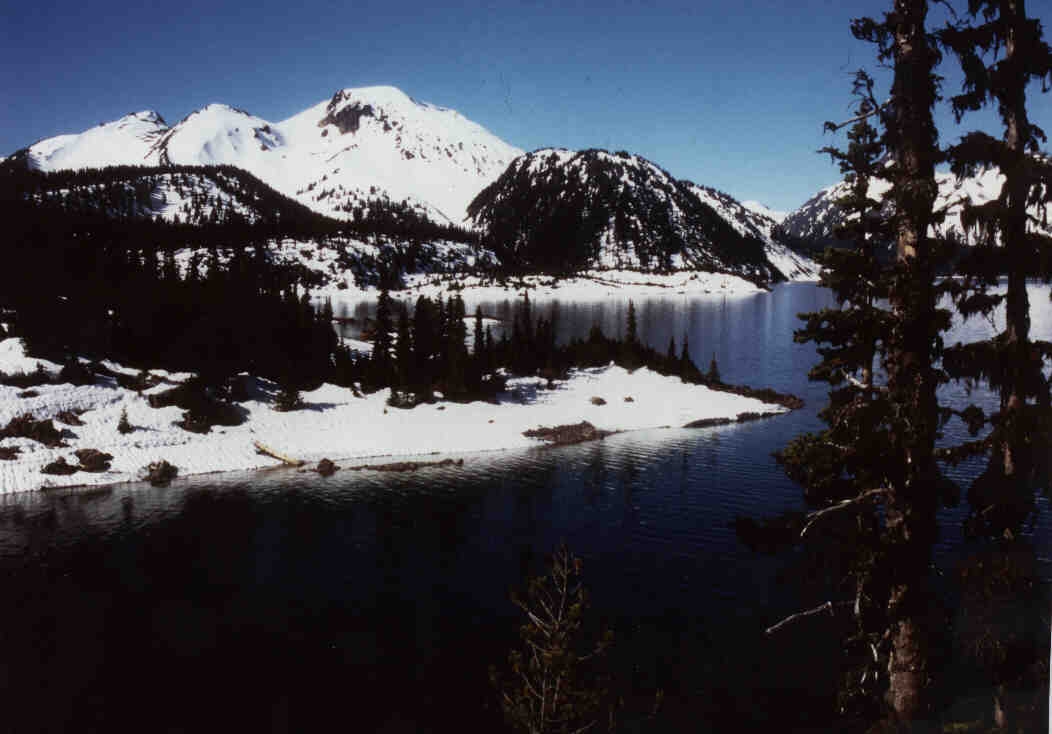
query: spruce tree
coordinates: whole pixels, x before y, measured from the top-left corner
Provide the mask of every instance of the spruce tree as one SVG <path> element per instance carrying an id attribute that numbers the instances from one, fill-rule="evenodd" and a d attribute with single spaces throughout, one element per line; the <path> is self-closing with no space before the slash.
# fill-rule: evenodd
<path id="1" fill-rule="evenodd" d="M 837 305 L 801 316 L 805 325 L 793 335 L 796 342 L 816 342 L 821 360 L 809 373 L 809 379 L 830 383 L 829 402 L 818 414 L 828 427 L 818 433 L 797 436 L 778 456 L 789 477 L 802 484 L 806 501 L 820 512 L 845 505 L 860 521 L 853 527 L 842 518 L 831 518 L 804 530 L 805 543 L 840 543 L 838 574 L 844 575 L 857 603 L 851 606 L 853 636 L 845 646 L 845 684 L 839 693 L 840 707 L 847 714 L 879 716 L 881 690 L 877 681 L 885 680 L 881 667 L 887 665 L 886 649 L 881 646 L 887 628 L 884 611 L 887 595 L 887 570 L 881 547 L 881 530 L 873 515 L 879 494 L 873 490 L 884 486 L 884 463 L 892 461 L 892 409 L 886 384 L 875 381 L 874 362 L 881 345 L 886 345 L 893 323 L 890 313 L 877 304 L 888 296 L 893 270 L 882 265 L 876 248 L 889 230 L 881 202 L 869 197 L 872 180 L 881 173 L 885 138 L 873 123 L 882 121 L 882 107 L 873 96 L 873 80 L 861 70 L 854 78 L 855 120 L 850 125 L 846 150 L 828 146 L 819 151 L 829 154 L 849 183 L 847 193 L 837 201 L 848 223 L 835 233 L 844 246 L 828 249 L 818 258 L 822 265 L 821 284 L 832 292 Z M 844 125 L 826 123 L 826 130 L 835 132 Z"/>
<path id="2" fill-rule="evenodd" d="M 707 381 L 712 384 L 721 384 L 721 378 L 716 358 L 716 355 L 714 351 L 706 377 Z"/>
<path id="3" fill-rule="evenodd" d="M 377 306 L 373 347 L 370 369 L 370 381 L 374 387 L 389 385 L 394 376 L 392 359 L 391 355 L 392 341 L 391 333 L 393 329 L 392 310 L 392 302 L 388 292 L 385 288 L 379 295 Z"/>
<path id="4" fill-rule="evenodd" d="M 485 374 L 493 370 L 495 358 L 495 346 L 491 327 L 486 325 L 485 334 L 485 362 L 483 366 L 483 373 Z"/>
<path id="5" fill-rule="evenodd" d="M 280 382 L 280 388 L 278 393 L 275 398 L 273 409 L 280 412 L 287 412 L 301 409 L 305 404 L 294 380 L 290 377 L 285 377 Z"/>
<path id="6" fill-rule="evenodd" d="M 477 357 L 481 357 L 485 349 L 484 344 L 483 317 L 481 305 L 477 305 L 475 313 L 474 330 L 474 353 Z"/>
<path id="7" fill-rule="evenodd" d="M 409 387 L 412 373 L 413 355 L 408 310 L 404 303 L 399 303 L 397 329 L 397 335 L 395 347 L 395 362 L 397 377 L 397 390 L 406 391 Z"/>
<path id="8" fill-rule="evenodd" d="M 134 430 L 129 421 L 127 415 L 126 408 L 122 408 L 117 427 L 118 432 L 122 434 L 130 433 Z"/>
<path id="9" fill-rule="evenodd" d="M 888 196 L 894 208 L 895 266 L 888 293 L 893 324 L 887 336 L 885 363 L 889 403 L 888 432 L 890 455 L 877 488 L 885 493 L 885 558 L 889 581 L 885 608 L 889 645 L 887 702 L 896 718 L 909 721 L 924 716 L 930 704 L 931 650 L 932 638 L 929 563 L 935 536 L 940 481 L 934 453 L 939 417 L 936 396 L 938 377 L 935 369 L 941 332 L 949 326 L 949 315 L 936 307 L 935 271 L 939 263 L 939 250 L 927 233 L 935 222 L 934 203 L 937 192 L 934 171 L 939 154 L 933 108 L 938 98 L 938 79 L 935 69 L 941 57 L 926 28 L 928 0 L 894 0 L 893 9 L 879 23 L 868 18 L 853 22 L 854 35 L 877 45 L 879 60 L 894 63 L 891 99 L 885 114 L 885 144 L 893 161 L 884 171 L 892 186 Z"/>
<path id="10" fill-rule="evenodd" d="M 995 536 L 1017 531 L 1033 507 L 1034 484 L 1048 485 L 1050 409 L 1048 383 L 1042 372 L 1043 359 L 1052 356 L 1052 347 L 1030 339 L 1030 309 L 1026 278 L 1041 275 L 1048 279 L 1052 262 L 1052 239 L 1030 228 L 1028 206 L 1041 200 L 1052 184 L 1052 168 L 1038 152 L 1045 133 L 1029 120 L 1026 105 L 1027 84 L 1032 80 L 1045 80 L 1052 76 L 1052 51 L 1043 38 L 1040 22 L 1026 16 L 1025 0 L 973 0 L 969 4 L 970 20 L 946 27 L 939 38 L 958 58 L 965 76 L 962 93 L 952 98 L 956 120 L 995 102 L 1005 130 L 1001 140 L 982 132 L 970 132 L 948 151 L 954 172 L 960 177 L 974 175 L 978 169 L 995 165 L 1005 177 L 998 199 L 979 205 L 965 204 L 961 220 L 975 239 L 955 271 L 964 277 L 953 290 L 961 315 L 987 314 L 1004 305 L 1005 329 L 989 341 L 957 346 L 948 355 L 947 366 L 955 376 L 967 379 L 985 378 L 1001 395 L 998 415 L 984 416 L 974 407 L 975 424 L 981 417 L 993 428 L 988 436 L 961 454 L 993 449 L 988 469 L 971 488 L 969 499 L 976 514 L 976 528 Z M 987 292 L 1007 272 L 1007 291 L 1002 295 Z"/>
<path id="11" fill-rule="evenodd" d="M 482 377 L 485 371 L 488 357 L 486 351 L 486 341 L 481 304 L 476 309 L 474 317 L 473 352 L 469 359 L 468 384 L 468 389 L 473 392 L 477 392 L 481 386 Z"/>
<path id="12" fill-rule="evenodd" d="M 821 433 L 799 437 L 781 455 L 789 474 L 804 485 L 806 497 L 819 508 L 802 528 L 799 536 L 820 534 L 840 544 L 839 561 L 852 582 L 854 633 L 851 643 L 857 669 L 849 674 L 851 699 L 873 700 L 883 691 L 870 687 L 875 679 L 886 688 L 884 699 L 893 718 L 907 722 L 925 716 L 932 701 L 930 683 L 936 672 L 933 644 L 940 628 L 934 624 L 929 569 L 938 505 L 948 494 L 934 458 L 940 415 L 936 399 L 941 333 L 950 325 L 949 313 L 937 308 L 936 269 L 945 263 L 946 248 L 928 235 L 936 223 L 934 166 L 940 155 L 932 111 L 939 95 L 935 68 L 941 58 L 926 27 L 927 0 L 896 0 L 882 19 L 861 18 L 852 22 L 853 35 L 876 45 L 878 60 L 894 68 L 890 99 L 881 105 L 873 98 L 871 81 L 863 74 L 856 76 L 855 93 L 859 101 L 846 152 L 826 149 L 852 178 L 845 204 L 856 224 L 845 233 L 853 245 L 850 252 L 826 256 L 827 283 L 841 307 L 810 315 L 796 340 L 819 342 L 822 362 L 810 375 L 831 383 L 830 403 L 820 415 L 830 427 Z M 873 236 L 882 230 L 876 203 L 867 195 L 881 152 L 888 154 L 879 175 L 892 184 L 886 196 L 893 253 L 886 272 L 876 261 Z M 886 379 L 877 385 L 873 364 L 878 356 Z M 881 123 L 881 134 L 867 127 L 868 119 Z M 886 295 L 888 307 L 878 310 L 874 304 Z"/>
<path id="13" fill-rule="evenodd" d="M 430 400 L 432 393 L 431 387 L 433 380 L 432 361 L 437 350 L 438 330 L 434 303 L 428 297 L 420 296 L 414 309 L 413 320 L 412 339 L 414 351 L 414 373 L 413 380 L 414 390 L 420 400 Z"/>
<path id="14" fill-rule="evenodd" d="M 461 297 L 457 295 L 449 299 L 447 311 L 448 318 L 445 375 L 445 385 L 447 393 L 455 395 L 463 393 L 466 388 L 467 347 L 466 345 L 465 306 Z"/>
<path id="15" fill-rule="evenodd" d="M 633 301 L 630 299 L 628 307 L 626 329 L 626 341 L 631 347 L 638 344 L 637 320 L 636 313 Z"/>
<path id="16" fill-rule="evenodd" d="M 1047 711 L 1028 722 L 1019 721 L 1027 706 L 1011 706 L 1011 687 L 1047 689 L 1047 679 L 1034 681 L 1032 671 L 1042 665 L 1048 645 L 1048 626 L 1035 591 L 1039 586 L 1034 548 L 1021 533 L 1023 522 L 1033 514 L 1035 490 L 1049 487 L 1049 462 L 1052 455 L 1052 407 L 1043 365 L 1052 354 L 1052 346 L 1030 338 L 1030 308 L 1026 278 L 1048 275 L 1052 256 L 1052 239 L 1036 231 L 1027 208 L 1043 201 L 1052 181 L 1052 170 L 1038 149 L 1046 135 L 1028 118 L 1026 93 L 1029 81 L 1052 77 L 1052 55 L 1039 22 L 1027 16 L 1025 0 L 971 0 L 968 19 L 948 26 L 939 37 L 957 57 L 965 76 L 962 92 L 951 100 L 959 123 L 967 113 L 996 103 L 1004 131 L 1000 140 L 983 132 L 970 132 L 948 151 L 954 172 L 959 178 L 994 165 L 1005 178 L 998 198 L 981 205 L 964 204 L 962 220 L 972 241 L 955 272 L 962 276 L 951 291 L 964 318 L 1004 308 L 1004 330 L 987 341 L 955 346 L 947 352 L 946 368 L 954 377 L 969 381 L 984 380 L 999 393 L 999 409 L 990 416 L 974 405 L 961 412 L 974 436 L 989 425 L 986 435 L 948 452 L 951 462 L 977 454 L 988 454 L 987 468 L 969 487 L 970 516 L 965 526 L 971 535 L 989 538 L 962 565 L 961 639 L 992 692 L 993 722 L 999 729 L 1037 728 L 1047 720 Z M 1006 293 L 991 293 L 989 289 L 1007 273 Z"/>

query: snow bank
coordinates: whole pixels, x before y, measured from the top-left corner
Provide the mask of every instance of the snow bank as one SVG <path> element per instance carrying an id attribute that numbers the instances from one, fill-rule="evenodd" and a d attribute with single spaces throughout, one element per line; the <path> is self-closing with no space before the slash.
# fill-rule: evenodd
<path id="1" fill-rule="evenodd" d="M 103 386 L 42 385 L 36 388 L 37 397 L 18 398 L 19 388 L 0 386 L 0 427 L 16 415 L 30 411 L 38 419 L 53 418 L 62 410 L 81 411 L 82 426 L 67 426 L 56 421 L 56 428 L 65 429 L 67 448 L 48 448 L 29 439 L 0 438 L 0 447 L 19 446 L 22 452 L 13 460 L 0 460 L 0 493 L 36 490 L 47 487 L 106 484 L 139 480 L 146 464 L 163 459 L 178 467 L 180 476 L 272 466 L 279 462 L 255 452 L 254 440 L 284 454 L 313 462 L 323 457 L 339 460 L 437 453 L 466 453 L 540 446 L 543 442 L 523 436 L 524 430 L 588 421 L 600 429 L 614 431 L 681 426 L 704 418 L 733 418 L 744 412 L 771 414 L 786 412 L 782 407 L 693 385 L 643 369 L 630 373 L 614 366 L 578 370 L 549 390 L 541 378 L 513 378 L 497 404 L 439 402 L 406 410 L 387 407 L 388 389 L 357 398 L 351 389 L 327 385 L 303 394 L 306 409 L 281 414 L 270 407 L 277 386 L 257 379 L 253 399 L 240 404 L 249 413 L 247 422 L 237 427 L 215 427 L 209 435 L 189 433 L 172 424 L 183 412 L 177 407 L 152 409 L 143 395 L 113 385 Z M 75 449 L 92 448 L 114 455 L 110 471 L 56 476 L 42 474 L 39 469 L 62 456 L 76 466 Z M 19 339 L 0 341 L 0 370 L 26 359 Z M 116 430 L 122 408 L 135 430 L 124 436 Z"/>
<path id="2" fill-rule="evenodd" d="M 466 302 L 496 301 L 519 297 L 528 289 L 531 299 L 548 298 L 581 301 L 653 297 L 719 298 L 755 295 L 766 291 L 753 283 L 734 275 L 696 271 L 682 271 L 669 274 L 651 274 L 632 271 L 597 270 L 583 272 L 571 277 L 558 279 L 546 275 L 528 276 L 507 280 L 504 284 L 470 275 L 427 274 L 406 276 L 406 289 L 390 292 L 391 297 L 413 302 L 421 295 L 431 298 L 459 293 Z M 380 295 L 376 288 L 359 289 L 352 284 L 340 290 L 331 286 L 311 290 L 312 297 L 320 302 L 330 297 L 334 306 L 374 300 Z"/>

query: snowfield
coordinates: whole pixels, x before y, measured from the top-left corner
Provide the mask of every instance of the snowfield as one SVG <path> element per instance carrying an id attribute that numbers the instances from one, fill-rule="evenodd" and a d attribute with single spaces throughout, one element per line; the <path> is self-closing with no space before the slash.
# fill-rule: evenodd
<path id="1" fill-rule="evenodd" d="M 328 385 L 304 394 L 305 409 L 282 414 L 270 407 L 278 387 L 265 380 L 254 380 L 249 400 L 240 404 L 248 414 L 247 422 L 237 427 L 215 426 L 209 434 L 190 433 L 172 424 L 183 415 L 178 407 L 153 409 L 146 396 L 171 387 L 162 384 L 138 394 L 104 378 L 93 386 L 43 385 L 31 389 L 39 395 L 19 398 L 20 388 L 0 386 L 0 428 L 18 414 L 30 412 L 38 419 L 53 419 L 64 409 L 80 412 L 81 427 L 56 422 L 68 447 L 49 448 L 28 438 L 0 438 L 0 447 L 18 446 L 22 451 L 14 460 L 0 460 L 0 494 L 64 486 L 99 485 L 141 480 L 144 466 L 163 459 L 178 467 L 179 476 L 277 466 L 279 461 L 256 452 L 255 440 L 282 454 L 307 461 L 363 459 L 368 457 L 477 452 L 536 447 L 544 442 L 522 435 L 526 430 L 588 421 L 601 430 L 616 431 L 682 426 L 701 419 L 734 418 L 743 413 L 779 414 L 786 408 L 685 383 L 644 368 L 632 372 L 613 366 L 573 371 L 568 380 L 555 382 L 551 390 L 542 378 L 512 378 L 496 403 L 442 401 L 405 410 L 387 407 L 388 389 L 357 397 L 352 389 Z M 77 466 L 74 450 L 90 447 L 114 455 L 110 471 L 59 476 L 41 474 L 41 467 L 62 457 Z M 10 338 L 0 342 L 0 370 L 9 373 L 35 370 L 38 364 L 52 375 L 59 371 L 56 364 L 26 357 L 21 340 Z M 116 428 L 123 408 L 134 431 L 121 435 Z M 185 380 L 189 375 L 152 371 L 173 381 Z M 112 370 L 132 374 L 137 371 L 108 364 Z M 603 398 L 605 405 L 593 404 L 593 397 Z"/>

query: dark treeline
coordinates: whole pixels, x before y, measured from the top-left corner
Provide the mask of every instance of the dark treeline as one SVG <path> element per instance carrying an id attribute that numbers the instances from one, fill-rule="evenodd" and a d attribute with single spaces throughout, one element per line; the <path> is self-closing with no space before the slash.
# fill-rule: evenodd
<path id="1" fill-rule="evenodd" d="M 368 362 L 356 362 L 339 378 L 346 382 L 360 380 L 370 389 L 392 387 L 391 404 L 404 408 L 433 399 L 437 391 L 446 398 L 464 400 L 491 398 L 504 387 L 506 375 L 538 375 L 551 380 L 565 378 L 570 368 L 602 366 L 613 362 L 629 370 L 645 366 L 665 375 L 678 376 L 689 382 L 729 388 L 721 383 L 715 358 L 705 374 L 690 359 L 686 337 L 679 351 L 672 340 L 665 354 L 641 343 L 637 337 L 635 307 L 630 301 L 625 339 L 608 338 L 596 324 L 586 339 L 575 339 L 562 346 L 556 342 L 558 311 L 548 318 L 535 315 L 526 294 L 508 329 L 496 340 L 479 307 L 470 319 L 466 317 L 464 302 L 458 294 L 443 301 L 420 296 L 411 312 L 405 303 L 396 303 L 383 291 L 377 307 L 373 353 Z"/>
<path id="2" fill-rule="evenodd" d="M 243 370 L 270 377 L 304 383 L 325 376 L 336 341 L 331 325 L 331 309 L 317 312 L 305 298 L 298 297 L 296 272 L 271 265 L 263 248 L 236 248 L 225 265 L 214 248 L 205 257 L 194 255 L 181 275 L 172 250 L 128 249 L 108 242 L 92 252 L 57 251 L 54 270 L 29 274 L 5 273 L 3 280 L 17 283 L 5 289 L 5 300 L 17 313 L 16 332 L 26 339 L 34 353 L 61 361 L 76 355 L 114 359 L 127 364 L 196 371 L 215 382 Z"/>
<path id="3" fill-rule="evenodd" d="M 320 283 L 322 275 L 298 263 L 276 263 L 269 243 L 286 236 L 336 250 L 339 264 L 362 285 L 400 286 L 405 272 L 444 266 L 426 238 L 470 239 L 469 233 L 431 223 L 406 207 L 380 202 L 361 221 L 341 222 L 322 216 L 274 191 L 249 174 L 230 166 L 145 168 L 128 167 L 47 173 L 29 170 L 17 161 L 0 166 L 0 215 L 6 226 L 0 246 L 7 267 L 0 269 L 0 307 L 16 313 L 12 330 L 26 338 L 34 353 L 60 361 L 79 355 L 197 372 L 216 384 L 242 369 L 298 387 L 353 372 L 353 356 L 338 347 L 331 325 L 331 310 L 318 312 L 297 294 Z M 154 212 L 173 191 L 181 207 L 173 222 L 162 221 Z M 377 254 L 360 253 L 346 246 L 353 236 L 379 246 Z"/>

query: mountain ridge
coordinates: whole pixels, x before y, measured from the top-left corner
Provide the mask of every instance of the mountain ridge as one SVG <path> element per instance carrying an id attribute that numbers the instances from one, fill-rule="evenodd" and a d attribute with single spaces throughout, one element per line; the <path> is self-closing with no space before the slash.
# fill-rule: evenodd
<path id="1" fill-rule="evenodd" d="M 969 201 L 974 205 L 980 205 L 995 199 L 1000 195 L 1004 177 L 996 167 L 979 169 L 974 175 L 959 179 L 951 172 L 937 172 L 935 177 L 938 188 L 935 209 L 945 209 L 946 216 L 940 228 L 931 227 L 930 235 L 954 235 L 968 244 L 975 238 L 960 224 L 963 202 Z M 784 241 L 818 247 L 836 245 L 839 241 L 835 235 L 835 229 L 846 221 L 835 200 L 847 194 L 849 185 L 844 179 L 820 190 L 797 209 L 787 214 L 778 227 L 778 234 Z M 1032 219 L 1030 226 L 1052 236 L 1052 226 L 1036 224 L 1049 221 L 1052 205 L 1047 204 L 1043 207 L 1035 204 L 1029 208 Z M 873 178 L 870 183 L 867 196 L 881 201 L 892 185 L 885 179 Z M 890 203 L 885 203 L 886 212 L 890 212 Z"/>
<path id="2" fill-rule="evenodd" d="M 522 152 L 454 110 L 415 100 L 393 86 L 338 89 L 332 96 L 276 124 L 224 103 L 210 103 L 169 126 L 157 112 L 144 109 L 78 133 L 44 138 L 15 153 L 32 168 L 47 171 L 126 165 L 156 166 L 229 164 L 243 168 L 276 190 L 300 201 L 318 212 L 346 220 L 361 215 L 373 199 L 405 203 L 441 223 L 461 224 L 469 199 L 504 170 L 506 163 Z"/>
<path id="3" fill-rule="evenodd" d="M 376 214 L 398 210 L 445 225 L 475 227 L 512 261 L 524 259 L 519 244 L 495 242 L 494 219 L 479 218 L 469 208 L 479 195 L 509 173 L 516 160 L 529 160 L 529 175 L 552 176 L 541 171 L 554 159 L 564 166 L 580 155 L 590 158 L 586 166 L 621 167 L 605 187 L 632 185 L 618 200 L 599 197 L 607 219 L 599 223 L 591 194 L 576 193 L 583 211 L 574 212 L 559 203 L 562 219 L 587 219 L 591 235 L 603 235 L 588 245 L 595 250 L 586 260 L 601 268 L 704 270 L 740 274 L 759 282 L 815 278 L 818 266 L 779 241 L 778 223 L 761 204 L 746 205 L 721 191 L 676 178 L 653 161 L 623 152 L 542 148 L 527 155 L 454 110 L 414 99 L 394 86 L 340 88 L 329 97 L 277 123 L 230 105 L 213 101 L 170 125 L 154 110 L 140 110 L 80 133 L 43 139 L 16 153 L 15 159 L 44 172 L 133 165 L 151 169 L 181 166 L 234 166 L 249 173 L 274 190 L 324 216 L 352 222 L 371 222 Z M 178 208 L 194 204 L 167 181 L 153 182 L 156 206 L 141 209 L 170 218 Z M 221 213 L 240 209 L 211 182 L 199 181 L 193 198 L 214 201 Z M 547 270 L 561 270 L 566 264 L 544 254 L 524 258 L 544 263 Z M 582 234 L 579 221 L 572 232 L 560 232 L 555 239 Z M 566 243 L 568 253 L 578 249 L 574 243 Z M 575 182 L 564 176 L 562 181 L 571 188 Z"/>

